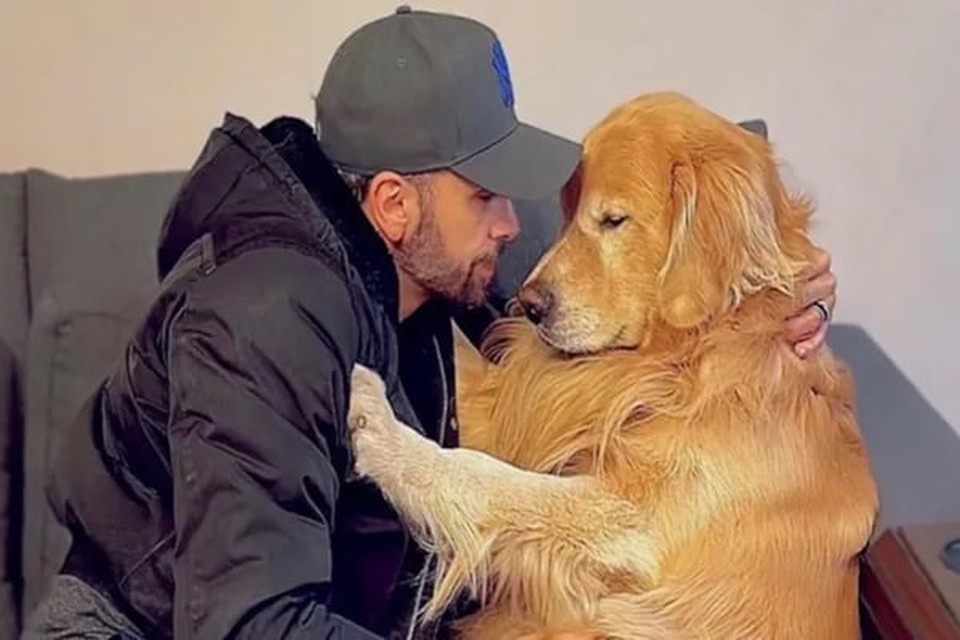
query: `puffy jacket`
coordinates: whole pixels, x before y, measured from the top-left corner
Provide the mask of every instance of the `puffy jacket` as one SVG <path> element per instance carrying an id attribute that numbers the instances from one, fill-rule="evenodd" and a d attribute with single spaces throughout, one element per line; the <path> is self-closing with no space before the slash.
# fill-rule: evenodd
<path id="1" fill-rule="evenodd" d="M 374 486 L 351 479 L 351 457 L 345 425 L 351 366 L 358 361 L 381 371 L 399 417 L 446 446 L 456 446 L 451 320 L 448 310 L 432 302 L 401 324 L 397 321 L 398 293 L 395 268 L 383 244 L 322 152 L 309 125 L 293 118 L 280 118 L 260 129 L 230 113 L 210 137 L 168 212 L 156 257 L 162 287 L 117 364 L 66 435 L 47 491 L 55 511 L 74 537 L 63 571 L 83 578 L 108 595 L 153 638 L 368 638 L 407 634 L 404 625 L 412 607 L 424 563 L 395 514 Z"/>

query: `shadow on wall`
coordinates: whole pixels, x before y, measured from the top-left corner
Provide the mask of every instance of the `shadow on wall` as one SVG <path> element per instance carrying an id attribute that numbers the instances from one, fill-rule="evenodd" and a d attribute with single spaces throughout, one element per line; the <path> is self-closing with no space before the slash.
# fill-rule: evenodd
<path id="1" fill-rule="evenodd" d="M 831 328 L 828 341 L 835 353 L 849 364 L 854 374 L 857 392 L 857 406 L 861 428 L 870 450 L 872 467 L 881 491 L 881 512 L 877 532 L 890 525 L 960 520 L 960 440 L 953 429 L 903 372 L 862 327 L 851 325 L 838 325 Z"/>

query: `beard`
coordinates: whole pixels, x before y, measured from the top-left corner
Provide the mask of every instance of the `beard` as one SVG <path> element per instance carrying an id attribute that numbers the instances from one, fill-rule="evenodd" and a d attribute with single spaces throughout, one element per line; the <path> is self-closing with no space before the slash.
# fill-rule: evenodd
<path id="1" fill-rule="evenodd" d="M 397 266 L 426 291 L 449 302 L 468 308 L 480 307 L 487 301 L 502 246 L 492 253 L 476 258 L 468 266 L 457 263 L 446 254 L 442 238 L 435 222 L 434 210 L 426 207 L 419 227 L 411 238 L 395 251 L 394 256 Z"/>

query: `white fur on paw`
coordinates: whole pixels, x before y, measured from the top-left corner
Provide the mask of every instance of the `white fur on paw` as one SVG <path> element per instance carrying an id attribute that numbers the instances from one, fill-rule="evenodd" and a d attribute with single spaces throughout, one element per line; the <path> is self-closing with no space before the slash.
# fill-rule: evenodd
<path id="1" fill-rule="evenodd" d="M 348 422 L 351 432 L 355 458 L 355 470 L 361 475 L 367 476 L 376 475 L 376 470 L 382 468 L 388 461 L 394 447 L 392 436 L 399 426 L 386 395 L 385 385 L 378 373 L 360 364 L 354 366 L 351 378 L 351 388 L 348 415 Z"/>
<path id="2" fill-rule="evenodd" d="M 379 375 L 374 371 L 362 365 L 356 364 L 352 372 L 348 418 L 349 427 L 354 431 L 366 429 L 383 429 L 383 423 L 395 421 L 395 417 L 387 399 L 385 384 Z"/>

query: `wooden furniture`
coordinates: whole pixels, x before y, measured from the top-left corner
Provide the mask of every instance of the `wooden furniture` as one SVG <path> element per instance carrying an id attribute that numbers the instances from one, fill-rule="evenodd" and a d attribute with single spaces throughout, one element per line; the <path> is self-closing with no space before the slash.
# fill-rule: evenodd
<path id="1" fill-rule="evenodd" d="M 893 527 L 885 530 L 868 548 L 862 562 L 860 602 L 864 640 L 960 640 L 960 521 Z"/>

